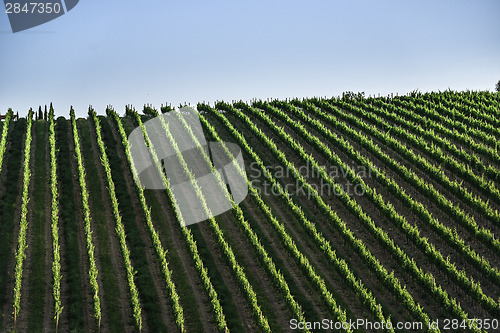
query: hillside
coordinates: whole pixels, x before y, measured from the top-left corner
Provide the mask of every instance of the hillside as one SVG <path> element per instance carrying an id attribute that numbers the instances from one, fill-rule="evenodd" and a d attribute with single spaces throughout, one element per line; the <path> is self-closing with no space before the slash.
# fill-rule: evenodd
<path id="1" fill-rule="evenodd" d="M 205 104 L 196 105 L 204 136 L 209 142 L 233 142 L 240 147 L 246 170 L 235 168 L 235 172 L 247 176 L 248 196 L 230 210 L 205 221 L 183 227 L 187 218 L 174 207 L 181 199 L 171 187 L 162 190 L 143 188 L 134 176 L 136 166 L 128 139 L 136 127 L 143 133 L 147 158 L 155 161 L 148 172 L 173 168 L 195 183 L 196 165 L 187 164 L 180 153 L 173 164 L 162 162 L 148 134 L 147 122 L 159 114 L 148 106 L 141 115 L 133 109 L 119 110 L 107 109 L 105 117 L 90 108 L 87 118 L 76 119 L 72 109 L 67 117 L 55 117 L 52 108 L 45 119 L 37 119 L 33 113 L 14 121 L 10 111 L 0 127 L 0 268 L 0 326 L 2 331 L 161 332 L 239 332 L 340 331 L 371 332 L 383 328 L 388 331 L 495 331 L 500 329 L 500 240 L 500 157 L 497 149 L 500 136 L 500 94 L 485 92 L 412 93 L 406 96 L 367 98 L 355 93 L 338 98 L 321 98 Z M 203 192 L 197 192 L 191 208 L 208 210 Z M 165 142 L 176 143 L 165 123 L 161 123 Z M 173 186 L 163 171 L 159 178 L 164 186 Z M 187 140 L 195 140 L 195 135 L 184 122 Z M 163 108 L 173 117 L 180 117 L 179 111 Z M 210 156 L 201 154 L 210 163 Z"/>

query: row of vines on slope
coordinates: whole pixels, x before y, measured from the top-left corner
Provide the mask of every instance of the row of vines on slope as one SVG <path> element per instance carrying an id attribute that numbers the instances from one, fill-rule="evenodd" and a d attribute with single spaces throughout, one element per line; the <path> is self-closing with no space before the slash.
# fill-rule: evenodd
<path id="1" fill-rule="evenodd" d="M 98 329 L 101 325 L 101 302 L 99 296 L 98 273 L 95 257 L 95 247 L 93 243 L 92 234 L 91 217 L 89 203 L 89 194 L 87 189 L 85 168 L 83 164 L 82 156 L 80 146 L 80 139 L 77 128 L 74 110 L 72 108 L 70 112 L 75 148 L 75 157 L 77 162 L 78 172 L 78 176 L 82 201 L 84 224 L 85 235 L 88 258 L 89 258 L 89 273 L 90 285 L 92 289 L 94 316 Z"/>
<path id="2" fill-rule="evenodd" d="M 61 258 L 59 240 L 59 197 L 57 175 L 56 141 L 55 133 L 54 114 L 53 109 L 50 109 L 49 116 L 49 135 L 50 157 L 50 168 L 51 208 L 51 225 L 52 241 L 53 261 L 52 265 L 53 279 L 53 286 L 52 286 L 54 302 L 54 314 L 55 326 L 57 330 L 59 325 L 59 321 L 63 308 L 61 298 L 61 281 L 62 277 L 61 270 Z"/>
<path id="3" fill-rule="evenodd" d="M 13 309 L 14 321 L 16 322 L 20 310 L 22 279 L 23 281 L 23 265 L 26 258 L 26 254 L 25 252 L 27 247 L 26 240 L 28 228 L 28 213 L 29 191 L 31 176 L 30 164 L 32 135 L 32 120 L 33 112 L 30 110 L 27 121 L 27 124 L 24 153 L 23 174 L 23 185 L 21 211 L 18 240 L 17 251 L 16 249 L 15 260 L 16 264 L 15 269 L 14 295 L 13 304 Z"/>

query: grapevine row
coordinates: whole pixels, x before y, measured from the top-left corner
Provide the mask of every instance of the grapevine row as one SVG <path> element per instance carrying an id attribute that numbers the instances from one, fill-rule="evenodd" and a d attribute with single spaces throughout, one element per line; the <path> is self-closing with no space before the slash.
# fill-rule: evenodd
<path id="1" fill-rule="evenodd" d="M 59 321 L 63 308 L 61 300 L 61 282 L 62 276 L 61 272 L 59 236 L 59 199 L 57 174 L 56 144 L 54 118 L 54 112 L 52 107 L 49 112 L 49 136 L 51 175 L 51 228 L 52 236 L 53 258 L 52 268 L 53 276 L 54 317 L 56 329 L 56 331 L 59 325 Z"/>
<path id="2" fill-rule="evenodd" d="M 473 108 L 477 109 L 481 112 L 490 114 L 494 117 L 498 117 L 500 114 L 500 108 L 498 105 L 500 100 L 498 94 L 487 92 L 476 92 L 478 93 L 468 95 L 468 96 L 464 93 L 462 97 L 459 93 L 447 94 L 444 96 L 448 101 L 458 103 Z M 469 98 L 464 98 L 467 96 Z"/>
<path id="3" fill-rule="evenodd" d="M 141 314 L 142 310 L 140 304 L 138 291 L 134 279 L 135 272 L 130 259 L 130 253 L 126 241 L 126 235 L 122 221 L 122 217 L 118 207 L 118 202 L 115 190 L 115 186 L 111 174 L 111 170 L 106 152 L 106 148 L 101 136 L 101 127 L 97 115 L 93 109 L 89 109 L 89 115 L 93 120 L 95 127 L 98 145 L 100 150 L 101 160 L 106 176 L 108 190 L 112 205 L 113 213 L 116 225 L 115 229 L 118 236 L 127 275 L 127 279 L 130 293 L 132 310 L 135 324 L 138 329 L 142 331 L 142 319 Z"/>
<path id="4" fill-rule="evenodd" d="M 89 273 L 90 285 L 92 289 L 94 316 L 98 328 L 100 327 L 101 319 L 101 308 L 99 294 L 99 288 L 97 280 L 98 275 L 98 271 L 95 260 L 95 246 L 93 245 L 92 234 L 90 209 L 88 200 L 89 196 L 87 189 L 85 168 L 83 162 L 80 146 L 80 139 L 76 123 L 74 110 L 71 107 L 70 112 L 75 148 L 75 157 L 77 161 L 80 188 L 82 199 L 82 203 L 87 251 L 89 259 Z"/>
<path id="5" fill-rule="evenodd" d="M 465 105 L 461 105 L 454 101 L 447 100 L 446 98 L 435 93 L 431 93 L 429 94 L 425 94 L 418 99 L 417 100 L 419 104 L 427 105 L 440 111 L 441 109 L 446 110 L 445 114 L 450 116 L 453 119 L 457 119 L 463 122 L 468 120 L 469 124 L 480 125 L 478 124 L 495 127 L 492 123 L 496 123 L 497 121 L 494 117 L 483 110 L 477 110 L 476 108 Z M 493 110 L 491 105 L 489 110 Z"/>
<path id="6" fill-rule="evenodd" d="M 17 316 L 20 310 L 21 291 L 23 274 L 23 266 L 26 256 L 25 252 L 27 247 L 26 240 L 28 226 L 29 222 L 27 221 L 29 197 L 29 191 L 31 176 L 30 163 L 32 136 L 32 121 L 33 111 L 30 109 L 28 116 L 24 152 L 23 175 L 23 185 L 21 209 L 20 226 L 18 238 L 18 244 L 15 256 L 15 260 L 16 264 L 15 269 L 14 295 L 13 308 L 14 322 L 17 322 Z"/>
<path id="7" fill-rule="evenodd" d="M 376 114 L 389 119 L 399 126 L 409 129 L 413 133 L 420 135 L 439 147 L 445 149 L 451 153 L 458 159 L 474 168 L 481 173 L 486 173 L 491 178 L 496 179 L 500 177 L 498 168 L 490 164 L 485 165 L 484 161 L 473 153 L 470 153 L 463 149 L 458 149 L 456 144 L 452 143 L 448 139 L 442 138 L 439 134 L 446 135 L 455 141 L 460 142 L 477 153 L 485 155 L 488 158 L 496 162 L 500 162 L 500 158 L 493 149 L 481 143 L 475 142 L 470 136 L 450 130 L 435 122 L 426 120 L 423 117 L 413 113 L 403 107 L 398 105 L 386 104 L 381 101 L 374 106 L 369 104 L 361 105 L 361 103 L 356 103 L 358 106 L 363 107 Z"/>
<path id="8" fill-rule="evenodd" d="M 463 106 L 469 108 L 478 109 L 482 113 L 487 113 L 493 116 L 498 116 L 500 113 L 500 111 L 497 105 L 498 103 L 498 96 L 497 94 L 485 91 L 476 91 L 472 92 L 470 91 L 462 92 L 446 91 L 439 94 L 433 93 L 428 94 L 431 100 L 435 102 L 444 101 L 451 103 L 458 103 Z M 495 104 L 495 99 L 497 100 Z"/>
<path id="9" fill-rule="evenodd" d="M 419 118 L 422 124 L 433 127 L 439 123 L 442 129 L 449 132 L 462 133 L 471 139 L 474 138 L 483 143 L 487 143 L 494 146 L 496 141 L 495 136 L 488 132 L 481 131 L 477 128 L 467 126 L 462 122 L 455 119 L 451 119 L 438 113 L 434 108 L 434 106 L 430 101 L 424 100 L 421 96 L 405 97 L 402 96 L 392 100 L 389 104 L 392 110 L 392 105 L 402 107 L 400 108 L 411 110 L 411 114 Z M 388 104 L 388 102 L 377 99 L 370 102 L 375 105 L 380 107 L 383 104 Z"/>
<path id="10" fill-rule="evenodd" d="M 444 97 L 449 101 L 462 103 L 463 105 L 467 105 L 474 108 L 477 108 L 483 112 L 487 112 L 494 116 L 498 116 L 500 113 L 500 108 L 498 105 L 500 99 L 498 94 L 485 91 L 479 91 L 471 93 L 470 91 L 458 93 L 459 92 L 445 92 Z"/>

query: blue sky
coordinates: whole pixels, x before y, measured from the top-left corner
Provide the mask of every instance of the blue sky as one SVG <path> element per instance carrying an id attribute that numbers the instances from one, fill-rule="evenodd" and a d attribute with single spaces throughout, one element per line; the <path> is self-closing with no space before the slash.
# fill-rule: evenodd
<path id="1" fill-rule="evenodd" d="M 159 107 L 161 103 L 169 102 L 173 105 L 188 102 L 261 98 L 336 96 L 347 90 L 372 94 L 406 93 L 413 90 L 493 90 L 500 73 L 500 1 L 421 0 L 413 1 L 309 0 L 195 1 L 180 1 L 80 0 L 79 4 L 67 14 L 45 24 L 22 32 L 12 33 L 5 10 L 0 13 L 0 114 L 10 107 L 24 116 L 29 108 L 53 102 L 57 115 L 68 115 L 69 106 L 73 104 L 78 116 L 85 116 L 89 103 L 101 114 L 109 103 L 122 114 L 126 104 L 133 104 L 139 110 L 147 102 Z"/>

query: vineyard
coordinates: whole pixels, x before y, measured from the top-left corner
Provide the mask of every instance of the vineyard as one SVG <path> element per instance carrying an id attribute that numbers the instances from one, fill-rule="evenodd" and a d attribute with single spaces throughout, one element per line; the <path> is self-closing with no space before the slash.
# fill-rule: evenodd
<path id="1" fill-rule="evenodd" d="M 186 226 L 185 217 L 175 206 L 182 199 L 172 189 L 171 180 L 147 125 L 149 120 L 158 119 L 163 141 L 175 148 L 175 168 L 189 180 L 196 191 L 192 206 L 210 216 L 210 207 L 196 176 L 198 166 L 189 164 L 163 114 L 178 118 L 186 138 L 200 145 L 195 132 L 176 109 L 163 105 L 159 111 L 148 105 L 139 113 L 131 105 L 122 110 L 89 110 L 87 118 L 77 118 L 72 108 L 66 117 L 56 117 L 52 104 L 46 113 L 31 111 L 15 120 L 11 109 L 0 124 L 0 326 L 2 332 L 272 332 L 422 332 L 500 332 L 500 104 L 500 93 L 447 91 L 437 93 L 413 92 L 404 96 L 372 97 L 350 93 L 337 97 L 203 104 L 195 106 L 206 140 L 218 143 L 229 160 L 235 157 L 226 142 L 240 146 L 245 168 L 236 167 L 237 175 L 247 178 L 248 196 L 237 205 L 220 175 L 216 185 L 227 192 L 232 209 L 202 222 Z M 150 171 L 158 174 L 164 189 L 149 189 L 141 184 L 128 135 L 138 128 L 153 164 Z M 200 148 L 201 163 L 209 170 L 216 170 L 210 155 Z"/>

